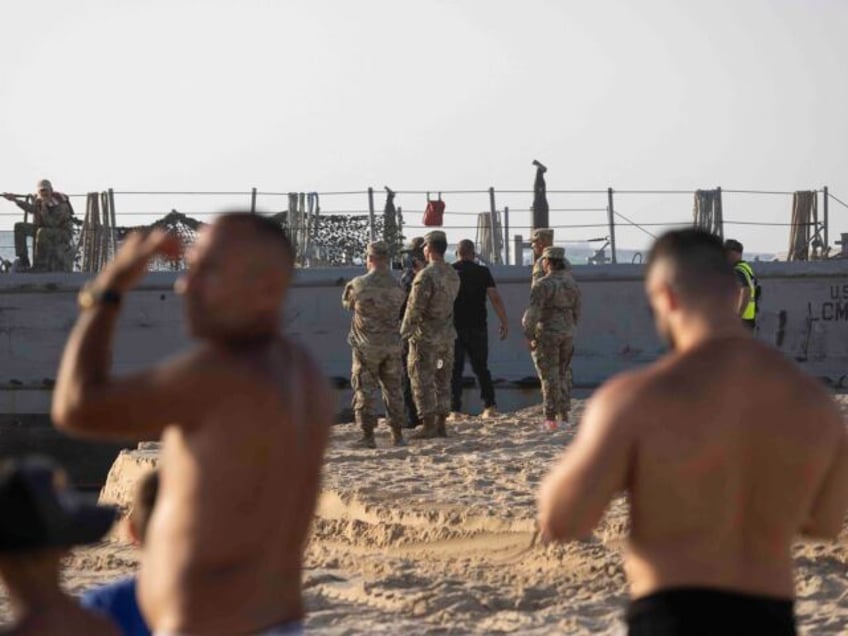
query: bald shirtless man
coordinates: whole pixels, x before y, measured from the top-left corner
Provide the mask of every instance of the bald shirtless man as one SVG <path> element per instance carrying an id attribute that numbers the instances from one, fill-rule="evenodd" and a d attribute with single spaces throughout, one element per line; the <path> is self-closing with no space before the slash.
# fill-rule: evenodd
<path id="1" fill-rule="evenodd" d="M 162 438 L 160 494 L 150 522 L 139 575 L 138 592 L 142 612 L 156 634 L 298 634 L 304 611 L 301 595 L 302 553 L 319 491 L 320 471 L 335 402 L 320 371 L 304 350 L 280 334 L 281 305 L 292 276 L 293 257 L 290 245 L 280 226 L 258 215 L 231 213 L 202 229 L 188 255 L 189 270 L 176 286 L 184 298 L 189 331 L 200 343 L 194 350 L 147 370 L 117 378 L 110 374 L 112 340 L 123 296 L 144 276 L 151 257 L 175 253 L 174 238 L 161 232 L 130 236 L 108 267 L 79 295 L 82 312 L 66 346 L 54 394 L 52 416 L 59 429 L 97 439 Z"/>
<path id="2" fill-rule="evenodd" d="M 539 520 L 543 536 L 560 542 L 587 536 L 599 521 L 609 501 L 619 490 L 628 493 L 631 509 L 631 529 L 625 561 L 632 598 L 627 614 L 630 634 L 794 634 L 792 542 L 798 534 L 831 539 L 839 533 L 848 504 L 848 440 L 845 424 L 829 393 L 777 351 L 753 339 L 740 324 L 736 313 L 738 288 L 719 239 L 698 229 L 666 233 L 651 249 L 646 272 L 646 290 L 659 333 L 675 350 L 649 367 L 611 379 L 593 397 L 574 441 L 539 491 Z"/>

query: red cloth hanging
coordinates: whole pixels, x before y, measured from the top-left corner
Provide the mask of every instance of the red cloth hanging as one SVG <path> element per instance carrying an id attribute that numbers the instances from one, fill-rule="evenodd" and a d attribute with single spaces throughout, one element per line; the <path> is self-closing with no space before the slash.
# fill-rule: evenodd
<path id="1" fill-rule="evenodd" d="M 423 219 L 423 226 L 434 226 L 441 227 L 443 224 L 443 217 L 445 209 L 445 203 L 440 199 L 436 200 L 428 200 Z"/>

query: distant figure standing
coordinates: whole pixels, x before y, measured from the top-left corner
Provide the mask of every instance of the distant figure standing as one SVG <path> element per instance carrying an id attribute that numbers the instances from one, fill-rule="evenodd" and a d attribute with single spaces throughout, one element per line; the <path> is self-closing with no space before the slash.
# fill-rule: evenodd
<path id="1" fill-rule="evenodd" d="M 568 374 L 573 354 L 575 330 L 581 314 L 581 295 L 575 280 L 565 272 L 564 249 L 560 247 L 546 247 L 540 260 L 546 275 L 531 288 L 530 303 L 522 319 L 523 328 L 541 384 L 546 426 L 551 429 L 556 428 L 556 422 L 567 423 L 569 418 L 571 391 Z"/>
<path id="2" fill-rule="evenodd" d="M 531 287 L 537 283 L 545 274 L 542 265 L 542 255 L 545 249 L 553 245 L 554 235 L 554 230 L 550 228 L 540 228 L 533 231 L 531 238 L 531 246 L 534 256 L 534 260 L 531 277 Z"/>
<path id="3" fill-rule="evenodd" d="M 143 278 L 154 255 L 168 256 L 180 250 L 177 238 L 160 231 L 129 235 L 110 264 L 78 295 L 81 312 L 64 351 L 53 396 L 52 417 L 59 428 L 85 437 L 112 439 L 161 439 L 160 487 L 141 559 L 137 589 L 141 610 L 153 632 L 206 634 L 213 633 L 239 634 L 278 630 L 299 633 L 304 612 L 301 584 L 304 547 L 317 504 L 324 451 L 333 421 L 335 400 L 320 369 L 303 347 L 286 338 L 280 331 L 283 303 L 293 275 L 294 251 L 281 225 L 259 214 L 229 212 L 201 229 L 187 255 L 188 269 L 175 288 L 183 296 L 189 332 L 201 342 L 190 351 L 145 370 L 119 377 L 110 373 L 112 344 L 123 297 Z"/>
<path id="4" fill-rule="evenodd" d="M 645 287 L 660 336 L 675 350 L 646 368 L 611 379 L 593 395 L 576 437 L 539 489 L 539 520 L 543 537 L 563 541 L 586 537 L 599 522 L 610 499 L 623 490 L 629 498 L 631 522 L 625 564 L 632 599 L 626 615 L 630 634 L 795 634 L 792 545 L 797 535 L 834 539 L 840 532 L 848 505 L 848 432 L 829 392 L 778 351 L 753 339 L 737 320 L 738 289 L 720 239 L 702 230 L 689 229 L 666 233 L 655 242 L 648 257 Z"/>
<path id="5" fill-rule="evenodd" d="M 488 365 L 488 334 L 486 298 L 490 301 L 500 321 L 499 334 L 502 341 L 508 336 L 508 321 L 505 308 L 489 268 L 475 263 L 475 245 L 471 240 L 465 239 L 459 242 L 457 252 L 459 260 L 452 265 L 459 275 L 460 283 L 459 291 L 454 304 L 453 318 L 457 335 L 454 348 L 454 357 L 451 387 L 451 411 L 450 420 L 461 419 L 462 380 L 466 353 L 479 383 L 484 409 L 481 416 L 486 419 L 497 415 L 494 387 Z"/>
<path id="6" fill-rule="evenodd" d="M 447 437 L 445 422 L 450 410 L 450 388 L 456 332 L 453 323 L 453 307 L 460 285 L 459 274 L 443 260 L 447 247 L 447 239 L 444 231 L 436 230 L 427 233 L 424 238 L 424 254 L 430 264 L 415 276 L 401 328 L 401 336 L 409 342 L 408 369 L 418 412 L 424 427 L 413 437 L 420 439 Z"/>
<path id="7" fill-rule="evenodd" d="M 386 413 L 386 421 L 392 431 L 392 437 L 395 447 L 404 445 L 402 430 L 404 420 L 400 326 L 400 311 L 406 296 L 390 270 L 390 248 L 383 240 L 369 244 L 366 257 L 368 273 L 353 279 L 345 286 L 342 299 L 343 307 L 353 312 L 348 342 L 352 349 L 351 383 L 353 390 L 353 406 L 355 418 L 364 435 L 357 445 L 367 448 L 376 448 L 374 433 L 377 423 L 377 416 L 374 403 L 374 394 L 377 389 L 381 390 Z"/>
<path id="8" fill-rule="evenodd" d="M 8 591 L 15 622 L 5 634 L 40 636 L 50 634 L 77 636 L 118 635 L 118 631 L 107 618 L 85 610 L 59 587 L 61 562 L 73 546 L 95 543 L 104 537 L 114 522 L 117 511 L 114 507 L 98 506 L 65 487 L 68 475 L 47 459 L 34 458 L 23 460 L 8 460 L 0 465 L 0 577 Z"/>
<path id="9" fill-rule="evenodd" d="M 739 241 L 732 239 L 727 239 L 724 244 L 725 251 L 736 275 L 739 288 L 737 311 L 744 325 L 753 332 L 756 328 L 756 319 L 758 311 L 758 292 L 759 286 L 757 278 L 750 264 L 743 259 L 743 246 Z"/>
<path id="10" fill-rule="evenodd" d="M 16 256 L 23 267 L 29 267 L 26 241 L 27 237 L 33 237 L 33 255 L 32 270 L 42 272 L 70 272 L 73 268 L 73 211 L 69 198 L 64 194 L 54 191 L 50 181 L 42 178 L 37 185 L 37 190 L 31 203 L 8 192 L 2 195 L 33 216 L 32 223 L 19 222 L 13 226 Z"/>
<path id="11" fill-rule="evenodd" d="M 400 320 L 402 320 L 415 276 L 427 265 L 426 258 L 423 252 L 423 237 L 413 237 L 403 251 L 403 272 L 401 278 L 401 284 L 406 296 L 400 314 Z M 402 369 L 404 405 L 406 416 L 406 428 L 414 428 L 421 423 L 416 407 L 412 391 L 407 362 L 409 351 L 409 341 L 402 338 Z"/>

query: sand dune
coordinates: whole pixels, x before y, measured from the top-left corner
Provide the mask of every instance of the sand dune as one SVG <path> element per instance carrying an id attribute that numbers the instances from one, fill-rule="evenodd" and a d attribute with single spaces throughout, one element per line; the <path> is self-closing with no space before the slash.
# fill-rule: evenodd
<path id="1" fill-rule="evenodd" d="M 378 451 L 349 449 L 359 433 L 353 425 L 340 425 L 334 429 L 325 472 L 324 489 L 308 553 L 304 583 L 309 612 L 307 628 L 320 634 L 429 633 L 615 634 L 622 629 L 621 616 L 627 593 L 620 555 L 627 530 L 627 503 L 622 499 L 615 500 L 591 540 L 555 546 L 534 545 L 535 490 L 543 475 L 573 435 L 569 430 L 552 433 L 539 431 L 540 409 L 535 407 L 488 421 L 470 418 L 451 427 L 452 437 L 446 440 L 415 442 L 404 448 L 391 448 L 388 428 L 378 427 Z M 848 530 L 836 544 L 800 543 L 795 547 L 799 623 L 810 634 L 845 634 L 848 630 Z M 77 551 L 69 558 L 64 585 L 75 594 L 94 584 L 131 573 L 137 560 L 135 551 L 114 541 Z M 127 457 L 103 495 L 124 502 L 139 468 L 156 462 L 153 450 Z M 8 609 L 0 598 L 0 617 Z M 581 414 L 584 402 L 577 402 L 576 415 Z"/>

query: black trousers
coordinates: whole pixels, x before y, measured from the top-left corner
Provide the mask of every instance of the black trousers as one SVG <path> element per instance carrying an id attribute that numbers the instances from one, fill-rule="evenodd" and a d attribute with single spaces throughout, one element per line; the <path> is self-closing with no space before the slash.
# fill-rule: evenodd
<path id="1" fill-rule="evenodd" d="M 484 407 L 495 406 L 495 394 L 491 376 L 488 366 L 488 333 L 487 326 L 457 329 L 457 336 L 454 347 L 454 364 L 452 373 L 451 392 L 451 410 L 459 412 L 461 408 L 462 383 L 465 360 L 467 354 L 473 371 L 477 378 L 481 393 L 481 397 Z"/>

